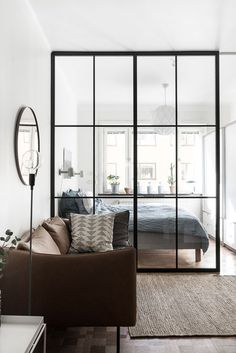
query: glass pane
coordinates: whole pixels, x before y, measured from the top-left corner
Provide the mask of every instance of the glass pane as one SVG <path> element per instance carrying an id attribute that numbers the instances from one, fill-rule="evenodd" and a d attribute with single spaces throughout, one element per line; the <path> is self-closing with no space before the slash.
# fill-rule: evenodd
<path id="1" fill-rule="evenodd" d="M 178 202 L 178 264 L 179 268 L 216 268 L 215 235 L 215 218 L 216 204 L 215 199 L 179 199 Z"/>
<path id="2" fill-rule="evenodd" d="M 72 56 L 74 57 L 66 56 L 56 57 L 55 66 L 55 123 L 59 125 L 70 125 L 74 124 L 83 125 L 90 125 L 93 121 L 93 58 L 88 56 Z"/>
<path id="3" fill-rule="evenodd" d="M 118 127 L 102 128 L 96 128 L 96 194 L 100 195 L 103 194 L 125 194 L 129 195 L 133 193 L 133 132 L 132 128 L 124 127 Z"/>
<path id="4" fill-rule="evenodd" d="M 64 128 L 56 128 L 55 135 L 55 195 L 60 196 L 67 190 L 69 190 L 85 192 L 87 196 L 92 196 L 93 184 L 93 129 L 86 127 L 75 128 L 70 127 Z"/>
<path id="5" fill-rule="evenodd" d="M 176 214 L 175 199 L 156 199 L 152 198 L 148 199 L 142 198 L 138 198 L 138 232 L 137 236 L 138 246 L 138 268 L 176 268 Z"/>
<path id="6" fill-rule="evenodd" d="M 96 213 L 100 214 L 101 213 L 114 212 L 118 213 L 122 212 L 129 211 L 129 219 L 128 226 L 129 224 L 128 233 L 128 240 L 129 244 L 133 245 L 133 199 L 131 198 L 113 198 L 108 197 L 106 198 L 97 198 L 96 201 Z M 119 239 L 114 237 L 113 237 L 116 241 L 116 242 L 113 247 L 124 246 L 128 244 L 124 243 L 126 237 L 124 232 L 122 236 L 119 227 L 119 223 L 114 226 L 118 227 L 119 235 Z M 121 220 L 123 224 L 126 222 L 126 217 Z"/>
<path id="7" fill-rule="evenodd" d="M 144 57 L 138 57 L 137 62 L 137 66 L 138 106 L 138 124 L 143 125 L 175 125 L 175 59 L 173 56 L 167 57 L 162 56 L 158 57 L 152 56 L 146 56 Z M 162 130 L 162 133 L 168 133 L 169 129 L 167 128 Z"/>
<path id="8" fill-rule="evenodd" d="M 55 215 L 57 215 L 65 219 L 70 219 L 70 214 L 72 213 L 83 214 L 93 214 L 93 198 L 87 197 L 86 198 L 85 193 L 82 193 L 74 190 L 70 190 L 63 194 L 63 197 L 59 198 L 55 200 Z"/>
<path id="9" fill-rule="evenodd" d="M 205 125 L 215 124 L 215 56 L 178 56 L 178 124 L 207 124 Z"/>
<path id="10" fill-rule="evenodd" d="M 137 167 L 138 189 L 138 194 L 165 194 L 163 195 L 175 194 L 175 146 L 175 128 L 169 128 L 170 134 L 166 135 L 161 133 L 163 128 L 144 127 L 138 129 L 137 143 L 138 145 L 138 163 Z"/>
<path id="11" fill-rule="evenodd" d="M 209 196 L 216 196 L 216 176 L 215 153 L 215 129 L 211 128 L 195 127 L 189 128 L 179 128 L 178 143 L 179 148 L 178 155 L 178 193 L 182 195 Z"/>
<path id="12" fill-rule="evenodd" d="M 95 80 L 96 122 L 97 125 L 107 124 L 108 125 L 116 125 L 133 124 L 133 57 L 110 57 L 101 56 L 96 57 L 95 66 Z"/>

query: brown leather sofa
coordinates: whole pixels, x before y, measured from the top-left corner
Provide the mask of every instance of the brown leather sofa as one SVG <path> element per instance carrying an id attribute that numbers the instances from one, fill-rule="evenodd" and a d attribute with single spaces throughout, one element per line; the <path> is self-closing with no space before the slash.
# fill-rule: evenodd
<path id="1" fill-rule="evenodd" d="M 32 254 L 32 306 L 31 311 L 32 315 L 44 315 L 47 325 L 68 326 L 126 326 L 135 324 L 136 312 L 136 277 L 135 250 L 131 247 L 101 253 L 90 253 L 75 255 L 60 255 Z M 20 315 L 27 314 L 28 306 L 28 274 L 29 252 L 13 249 L 10 253 L 2 281 L 2 310 L 5 314 Z"/>
<path id="2" fill-rule="evenodd" d="M 17 246 L 18 250 L 10 250 L 1 285 L 2 293 L 2 312 L 9 315 L 24 315 L 28 314 L 44 316 L 46 323 L 51 326 L 117 326 L 117 353 L 119 349 L 119 326 L 131 326 L 135 324 L 136 314 L 136 253 L 134 248 L 129 246 L 126 238 L 128 230 L 128 222 L 129 218 L 127 212 L 117 214 L 114 222 L 113 235 L 113 251 L 70 254 L 73 239 L 71 237 L 69 220 L 64 220 L 57 216 L 51 218 L 45 221 L 33 231 L 32 240 L 32 259 L 30 255 L 29 231 L 24 234 Z M 29 277 L 31 281 L 31 295 L 29 295 Z M 28 268 L 32 269 L 31 276 Z M 32 266 L 30 267 L 30 260 L 32 260 Z"/>
<path id="3" fill-rule="evenodd" d="M 44 316 L 46 324 L 53 326 L 118 326 L 131 326 L 135 324 L 136 318 L 136 256 L 134 247 L 129 247 L 101 253 L 90 253 L 74 255 L 58 255 L 32 254 L 32 301 L 31 314 Z M 28 313 L 28 276 L 29 252 L 20 250 L 11 250 L 9 256 L 8 262 L 5 268 L 2 283 L 2 313 L 10 315 L 23 315 Z"/>

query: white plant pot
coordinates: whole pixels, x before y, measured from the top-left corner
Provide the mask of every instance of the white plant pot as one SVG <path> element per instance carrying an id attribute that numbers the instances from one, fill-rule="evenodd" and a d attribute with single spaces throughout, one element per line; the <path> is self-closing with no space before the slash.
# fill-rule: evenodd
<path id="1" fill-rule="evenodd" d="M 119 184 L 111 184 L 111 188 L 112 194 L 116 194 L 119 193 Z"/>

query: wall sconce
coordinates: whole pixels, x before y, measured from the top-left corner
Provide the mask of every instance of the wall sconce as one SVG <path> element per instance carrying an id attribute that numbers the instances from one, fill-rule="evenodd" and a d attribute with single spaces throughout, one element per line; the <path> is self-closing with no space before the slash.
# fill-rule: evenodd
<path id="1" fill-rule="evenodd" d="M 82 169 L 80 172 L 75 172 L 73 167 L 72 166 L 72 152 L 69 150 L 65 148 L 63 148 L 63 167 L 59 169 L 59 175 L 60 175 L 64 174 L 65 176 L 63 177 L 68 179 L 73 177 L 77 175 L 79 175 L 81 178 L 84 177 L 84 173 Z"/>
<path id="2" fill-rule="evenodd" d="M 78 175 L 81 177 L 85 176 L 84 175 L 84 173 L 82 169 L 80 172 L 74 172 L 74 168 L 73 167 L 69 167 L 68 170 L 65 170 L 59 169 L 59 175 L 63 174 L 67 174 L 67 177 L 70 178 L 75 176 Z"/>

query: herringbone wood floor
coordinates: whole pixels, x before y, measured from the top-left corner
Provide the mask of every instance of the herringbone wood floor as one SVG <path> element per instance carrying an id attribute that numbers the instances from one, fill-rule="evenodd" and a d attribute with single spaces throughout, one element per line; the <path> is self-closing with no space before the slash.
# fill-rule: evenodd
<path id="1" fill-rule="evenodd" d="M 121 353 L 207 353 L 236 353 L 236 337 L 222 337 L 176 338 L 164 338 L 142 339 L 130 339 L 127 328 L 121 328 Z M 49 328 L 47 338 L 47 353 L 116 353 L 116 328 L 77 328 L 57 329 Z M 221 274 L 228 275 L 236 275 L 236 255 L 225 248 L 222 249 Z"/>
<path id="2" fill-rule="evenodd" d="M 204 353 L 236 353 L 236 337 L 216 338 L 182 338 L 138 339 L 130 339 L 127 328 L 121 328 L 121 353 Z M 47 353 L 116 353 L 116 348 L 115 344 L 116 338 L 116 332 L 115 328 L 68 328 L 64 330 L 48 329 L 47 348 Z"/>

